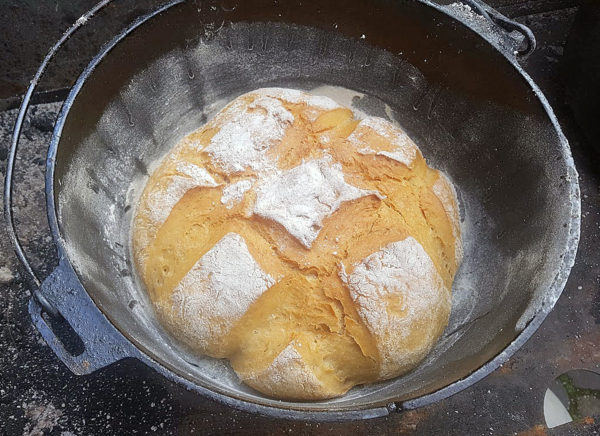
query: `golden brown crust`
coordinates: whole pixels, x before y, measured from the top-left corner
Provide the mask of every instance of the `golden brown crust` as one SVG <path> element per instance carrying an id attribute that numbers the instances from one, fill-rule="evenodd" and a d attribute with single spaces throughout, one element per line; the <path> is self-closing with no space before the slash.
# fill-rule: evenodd
<path id="1" fill-rule="evenodd" d="M 396 376 L 414 367 L 431 348 L 448 322 L 450 288 L 460 260 L 460 233 L 456 199 L 451 183 L 436 170 L 429 168 L 415 144 L 398 128 L 380 119 L 355 120 L 351 111 L 324 99 L 311 100 L 305 93 L 261 89 L 238 98 L 205 126 L 181 140 L 148 180 L 134 220 L 133 249 L 136 264 L 161 321 L 179 340 L 198 353 L 228 358 L 240 378 L 259 391 L 284 399 L 318 399 L 341 395 L 354 385 Z M 338 195 L 344 188 L 353 194 L 341 198 L 315 227 L 319 231 L 309 247 L 287 230 L 285 220 L 279 221 L 253 213 L 261 180 L 267 176 L 280 177 L 300 165 L 325 159 L 344 181 L 321 195 Z M 240 250 L 247 253 L 245 271 L 254 294 L 244 302 L 234 301 L 231 313 L 216 318 L 200 306 L 174 304 L 174 294 L 204 292 L 205 285 L 191 285 L 190 270 L 214 282 L 217 296 L 221 285 L 226 290 L 236 268 L 211 271 L 213 259 L 228 258 L 226 253 L 211 257 L 222 241 L 232 240 L 232 234 L 238 237 L 232 257 L 237 263 Z M 260 121 L 269 116 L 278 117 L 266 133 L 269 143 L 265 150 L 243 156 L 232 164 L 223 161 L 229 151 L 217 148 L 215 139 L 225 135 L 223 126 L 241 111 L 250 114 Z M 376 300 L 359 298 L 348 280 L 379 282 L 389 273 L 401 277 L 418 277 L 402 288 L 392 285 L 385 300 L 376 285 L 374 291 L 390 327 L 379 330 L 370 323 L 364 304 Z M 430 328 L 422 329 L 399 304 L 404 294 L 416 282 L 440 303 L 428 321 Z M 415 241 L 410 247 L 422 247 L 420 267 L 402 258 L 403 241 Z M 385 348 L 382 339 L 401 324 L 407 339 Z M 188 325 L 196 319 L 217 319 L 219 329 L 193 331 Z M 400 364 L 381 361 L 391 351 Z M 369 257 L 379 269 L 360 263 Z M 194 165 L 182 173 L 181 162 Z M 182 290 L 182 283 L 197 288 Z M 419 267 L 424 276 L 410 269 Z M 162 205 L 169 210 L 156 211 Z"/>

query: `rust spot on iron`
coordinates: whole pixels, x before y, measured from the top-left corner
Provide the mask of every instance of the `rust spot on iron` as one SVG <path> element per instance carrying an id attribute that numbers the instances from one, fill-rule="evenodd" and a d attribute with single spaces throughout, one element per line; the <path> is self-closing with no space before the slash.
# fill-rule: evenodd
<path id="1" fill-rule="evenodd" d="M 502 376 L 507 375 L 512 373 L 515 369 L 516 362 L 515 362 L 511 359 L 503 364 L 496 370 L 490 375 Z"/>
<path id="2" fill-rule="evenodd" d="M 590 332 L 592 333 L 582 335 L 575 338 L 571 338 L 565 341 L 563 346 L 561 347 L 559 357 L 558 355 L 557 363 L 566 368 L 572 366 L 573 362 L 579 362 L 581 364 L 598 362 L 600 359 L 600 348 L 596 346 L 600 341 L 600 332 Z"/>
<path id="3" fill-rule="evenodd" d="M 413 433 L 417 428 L 420 422 L 424 421 L 428 415 L 428 411 L 421 409 L 417 409 L 415 410 L 410 410 L 402 412 L 401 419 L 399 423 L 398 432 L 400 434 L 404 434 Z"/>
<path id="4" fill-rule="evenodd" d="M 500 374 L 504 375 L 508 374 L 512 372 L 512 365 L 509 363 L 511 362 L 506 362 L 506 363 L 500 366 L 497 371 Z"/>
<path id="5" fill-rule="evenodd" d="M 529 429 L 518 433 L 518 436 L 547 436 L 546 427 L 542 425 L 537 425 Z"/>

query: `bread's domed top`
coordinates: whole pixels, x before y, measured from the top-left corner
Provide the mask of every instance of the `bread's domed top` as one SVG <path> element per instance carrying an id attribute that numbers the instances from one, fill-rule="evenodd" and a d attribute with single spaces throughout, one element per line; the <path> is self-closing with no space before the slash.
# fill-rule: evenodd
<path id="1" fill-rule="evenodd" d="M 134 218 L 133 245 L 136 264 L 162 323 L 180 341 L 197 352 L 228 359 L 242 380 L 263 393 L 286 399 L 317 399 L 340 395 L 354 385 L 393 377 L 412 369 L 432 348 L 446 325 L 450 309 L 450 288 L 462 254 L 456 193 L 445 175 L 428 167 L 417 146 L 399 127 L 379 117 L 355 119 L 353 112 L 330 99 L 290 89 L 264 88 L 238 97 L 201 128 L 187 136 L 172 149 L 149 179 Z"/>

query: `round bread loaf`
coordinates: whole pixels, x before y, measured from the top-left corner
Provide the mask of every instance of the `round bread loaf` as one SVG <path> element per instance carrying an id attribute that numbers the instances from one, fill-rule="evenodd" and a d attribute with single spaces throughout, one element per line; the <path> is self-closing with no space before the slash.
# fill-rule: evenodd
<path id="1" fill-rule="evenodd" d="M 353 112 L 330 99 L 290 89 L 264 88 L 238 97 L 203 127 L 180 140 L 149 178 L 134 218 L 133 249 L 136 264 L 160 320 L 176 339 L 197 353 L 228 359 L 241 380 L 256 390 L 281 399 L 307 400 L 329 398 L 343 394 L 352 386 L 395 377 L 413 369 L 431 349 L 447 325 L 451 304 L 451 287 L 461 256 L 459 218 L 454 187 L 442 173 L 428 167 L 417 146 L 402 130 L 382 118 L 355 119 Z"/>

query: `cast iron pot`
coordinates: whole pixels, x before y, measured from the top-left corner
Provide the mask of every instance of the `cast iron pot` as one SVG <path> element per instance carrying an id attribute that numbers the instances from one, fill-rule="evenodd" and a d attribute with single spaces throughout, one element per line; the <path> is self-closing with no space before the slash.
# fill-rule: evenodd
<path id="1" fill-rule="evenodd" d="M 126 357 L 137 358 L 165 376 L 197 392 L 240 409 L 281 417 L 324 420 L 369 418 L 438 401 L 473 384 L 507 360 L 537 329 L 560 295 L 574 260 L 579 234 L 579 187 L 568 144 L 544 96 L 517 63 L 519 34 L 531 51 L 535 42 L 529 30 L 470 0 L 472 9 L 460 4 L 444 7 L 422 0 L 335 0 L 295 1 L 246 0 L 242 1 L 174 2 L 136 21 L 104 47 L 77 80 L 59 114 L 48 154 L 46 180 L 47 208 L 51 231 L 61 259 L 58 267 L 35 292 L 29 307 L 33 322 L 59 358 L 76 374 L 86 374 Z M 235 96 L 263 86 L 288 86 L 334 95 L 362 111 L 398 121 L 421 148 L 430 165 L 446 171 L 457 186 L 460 200 L 465 256 L 453 287 L 453 307 L 449 325 L 435 349 L 418 368 L 401 378 L 353 389 L 341 398 L 311 402 L 277 401 L 242 385 L 225 361 L 194 356 L 181 349 L 160 326 L 132 265 L 129 248 L 132 213 L 151 168 L 179 138 L 199 126 Z M 29 89 L 19 116 L 7 171 L 5 209 L 19 256 L 31 272 L 12 226 L 11 178 L 21 124 L 33 89 Z M 84 342 L 79 354 L 70 352 L 56 336 L 49 317 L 63 317 Z M 64 40 L 105 4 L 105 0 L 75 24 L 52 50 L 33 82 L 34 86 L 50 58 Z"/>

